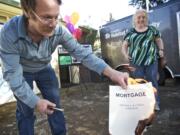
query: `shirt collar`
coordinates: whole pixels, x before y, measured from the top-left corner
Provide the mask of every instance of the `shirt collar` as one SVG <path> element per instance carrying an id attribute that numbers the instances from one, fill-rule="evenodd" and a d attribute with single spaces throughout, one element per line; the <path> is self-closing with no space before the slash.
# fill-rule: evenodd
<path id="1" fill-rule="evenodd" d="M 25 16 L 20 16 L 18 22 L 18 38 L 26 38 L 27 34 L 27 32 L 25 24 Z"/>

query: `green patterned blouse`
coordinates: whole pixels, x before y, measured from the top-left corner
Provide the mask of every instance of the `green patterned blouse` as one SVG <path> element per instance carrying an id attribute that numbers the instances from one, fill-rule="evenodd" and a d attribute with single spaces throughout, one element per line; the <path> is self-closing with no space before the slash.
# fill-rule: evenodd
<path id="1" fill-rule="evenodd" d="M 130 31 L 125 35 L 124 40 L 126 40 L 128 43 L 128 47 L 129 55 L 132 59 L 132 63 L 141 66 L 147 66 L 151 64 L 155 61 L 157 60 L 157 50 L 158 48 L 156 42 L 155 44 L 155 39 L 161 37 L 160 32 L 153 26 L 149 26 L 147 30 L 144 32 L 137 32 L 134 28 L 130 29 Z"/>

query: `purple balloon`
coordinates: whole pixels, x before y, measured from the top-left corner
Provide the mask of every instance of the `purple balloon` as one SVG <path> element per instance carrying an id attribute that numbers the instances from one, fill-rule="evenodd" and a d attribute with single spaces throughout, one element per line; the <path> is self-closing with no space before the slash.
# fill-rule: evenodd
<path id="1" fill-rule="evenodd" d="M 71 33 L 73 33 L 75 30 L 74 25 L 71 23 L 67 23 L 66 26 Z"/>

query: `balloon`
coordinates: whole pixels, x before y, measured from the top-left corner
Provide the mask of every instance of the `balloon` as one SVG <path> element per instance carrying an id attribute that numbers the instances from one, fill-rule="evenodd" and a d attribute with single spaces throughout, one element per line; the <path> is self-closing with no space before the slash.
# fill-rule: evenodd
<path id="1" fill-rule="evenodd" d="M 64 20 L 66 23 L 70 23 L 71 21 L 71 20 L 70 16 L 66 15 L 64 18 Z"/>
<path id="2" fill-rule="evenodd" d="M 73 12 L 71 16 L 71 23 L 75 25 L 78 21 L 80 17 L 78 13 L 77 12 Z"/>
<path id="3" fill-rule="evenodd" d="M 75 29 L 73 33 L 74 37 L 78 40 L 80 40 L 82 35 L 82 32 L 80 28 L 76 28 L 78 29 Z"/>
<path id="4" fill-rule="evenodd" d="M 72 33 L 76 30 L 75 29 L 73 24 L 69 22 L 69 23 L 66 24 L 66 26 L 71 33 Z"/>

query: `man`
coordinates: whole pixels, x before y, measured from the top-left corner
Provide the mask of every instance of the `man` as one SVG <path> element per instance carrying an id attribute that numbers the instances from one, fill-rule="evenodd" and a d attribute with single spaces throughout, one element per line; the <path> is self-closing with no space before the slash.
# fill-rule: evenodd
<path id="1" fill-rule="evenodd" d="M 21 0 L 21 4 L 23 11 L 23 15 L 14 17 L 8 22 L 4 26 L 1 31 L 0 36 L 0 54 L 2 62 L 3 72 L 3 77 L 9 84 L 17 100 L 17 104 L 16 117 L 18 126 L 19 134 L 22 135 L 34 135 L 34 123 L 35 117 L 33 112 L 35 108 L 41 113 L 48 114 L 48 121 L 50 125 L 51 129 L 53 135 L 65 135 L 66 133 L 65 122 L 63 114 L 61 112 L 52 110 L 55 107 L 60 107 L 60 103 L 59 88 L 57 79 L 53 70 L 50 65 L 51 55 L 57 46 L 57 45 L 62 44 L 64 48 L 66 48 L 69 53 L 82 62 L 82 64 L 91 69 L 110 78 L 111 80 L 125 88 L 126 88 L 128 75 L 117 71 L 108 66 L 104 61 L 98 58 L 93 54 L 84 50 L 84 48 L 80 45 L 77 42 L 67 30 L 61 26 L 57 25 L 60 6 L 61 4 L 61 0 Z M 41 92 L 43 99 L 34 94 L 32 90 L 33 88 L 33 81 L 35 81 L 37 85 Z"/>

